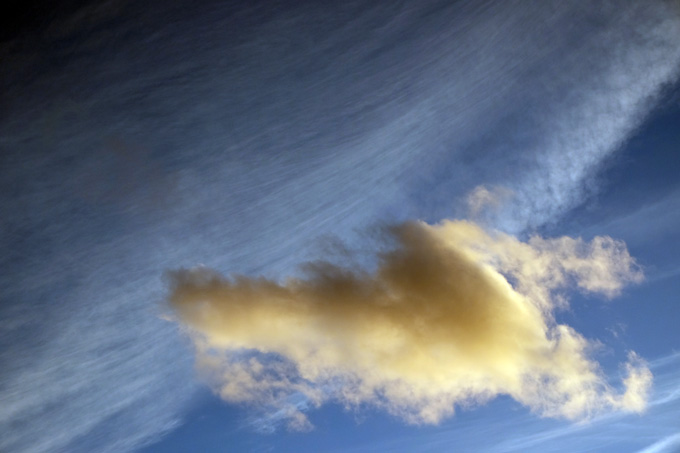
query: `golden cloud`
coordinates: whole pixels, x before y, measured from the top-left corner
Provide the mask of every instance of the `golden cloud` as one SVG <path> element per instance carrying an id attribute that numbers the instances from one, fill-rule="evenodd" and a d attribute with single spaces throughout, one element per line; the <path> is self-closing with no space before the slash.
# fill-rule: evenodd
<path id="1" fill-rule="evenodd" d="M 305 276 L 280 283 L 262 278 L 234 277 L 226 279 L 205 268 L 172 272 L 169 303 L 196 345 L 198 368 L 225 401 L 273 406 L 288 412 L 292 427 L 299 429 L 309 428 L 309 421 L 287 401 L 292 394 L 301 394 L 316 405 L 333 398 L 349 407 L 367 404 L 382 408 L 412 423 L 436 423 L 453 413 L 455 407 L 483 403 L 499 395 L 508 395 L 541 415 L 579 419 L 607 410 L 643 411 L 652 375 L 638 357 L 631 353 L 621 393 L 609 386 L 597 363 L 589 358 L 590 342 L 571 328 L 554 321 L 554 309 L 567 303 L 559 292 L 572 284 L 583 291 L 615 296 L 626 283 L 641 281 L 642 275 L 623 243 L 603 236 L 587 241 L 565 237 L 553 239 L 533 237 L 526 242 L 502 233 L 489 233 L 472 222 L 446 221 L 434 226 L 419 222 L 409 222 L 389 229 L 395 246 L 379 254 L 375 270 L 348 268 L 327 262 L 311 262 L 304 265 Z"/>

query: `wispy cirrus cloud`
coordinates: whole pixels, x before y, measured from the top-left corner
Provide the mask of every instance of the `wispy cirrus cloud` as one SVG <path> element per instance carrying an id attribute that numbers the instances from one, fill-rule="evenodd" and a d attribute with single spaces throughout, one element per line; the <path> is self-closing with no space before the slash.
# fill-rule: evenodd
<path id="1" fill-rule="evenodd" d="M 671 435 L 662 439 L 643 449 L 638 451 L 638 453 L 671 453 L 675 452 L 680 445 L 680 433 L 676 433 L 678 434 Z"/>
<path id="2" fill-rule="evenodd" d="M 343 235 L 395 204 L 401 214 L 412 200 L 411 176 L 429 162 L 454 161 L 437 198 L 434 189 L 414 196 L 416 204 L 431 203 L 423 218 L 448 217 L 452 198 L 482 183 L 509 187 L 516 196 L 499 207 L 493 227 L 519 232 L 553 220 L 581 201 L 596 169 L 625 140 L 654 105 L 654 98 L 677 74 L 677 16 L 665 1 L 631 3 L 562 1 L 537 4 L 430 1 L 364 8 L 365 2 L 347 2 L 334 9 L 278 9 L 270 15 L 249 6 L 232 16 L 231 10 L 193 8 L 193 15 L 133 7 L 92 28 L 87 10 L 55 29 L 67 48 L 30 41 L 2 50 L 3 115 L 0 125 L 2 200 L 2 290 L 8 301 L 3 307 L 2 358 L 3 382 L 0 424 L 11 435 L 0 438 L 0 446 L 15 451 L 92 451 L 87 439 L 99 439 L 95 449 L 122 451 L 144 443 L 174 424 L 191 392 L 184 364 L 173 359 L 184 352 L 170 329 L 143 307 L 157 297 L 156 277 L 164 268 L 203 262 L 221 270 L 287 272 L 300 258 L 311 237 L 326 233 Z M 106 137 L 116 137 L 163 157 L 162 165 L 113 151 Z M 473 159 L 458 152 L 491 136 L 491 146 L 475 146 Z M 132 291 L 111 282 L 146 280 Z M 172 202 L 157 210 L 167 191 L 173 192 Z M 116 179 L 125 178 L 122 191 L 117 192 Z M 503 128 L 503 117 L 518 121 Z"/>
<path id="3" fill-rule="evenodd" d="M 497 160 L 482 158 L 483 166 L 474 166 L 476 173 L 488 179 L 489 188 L 500 187 L 513 195 L 498 205 L 498 193 L 491 199 L 477 187 L 466 200 L 473 212 L 479 211 L 479 202 L 485 201 L 493 210 L 486 213 L 491 225 L 509 232 L 520 232 L 554 222 L 597 190 L 597 175 L 603 166 L 631 137 L 653 109 L 668 86 L 676 81 L 680 70 L 680 14 L 676 5 L 670 2 L 639 3 L 623 10 L 615 2 L 602 2 L 596 11 L 584 9 L 578 12 L 567 7 L 551 18 L 559 28 L 573 26 L 576 30 L 578 18 L 598 17 L 607 24 L 604 30 L 584 29 L 582 37 L 573 37 L 570 43 L 553 41 L 547 31 L 545 46 L 535 52 L 566 52 L 564 59 L 549 59 L 550 64 L 539 77 L 528 73 L 520 91 L 522 98 L 517 101 L 524 109 L 505 105 L 500 109 L 514 118 L 511 131 L 505 130 L 487 141 L 475 142 L 474 153 L 487 153 Z M 507 160 L 503 154 L 509 154 L 515 157 Z M 501 120 L 497 127 L 507 128 Z"/>

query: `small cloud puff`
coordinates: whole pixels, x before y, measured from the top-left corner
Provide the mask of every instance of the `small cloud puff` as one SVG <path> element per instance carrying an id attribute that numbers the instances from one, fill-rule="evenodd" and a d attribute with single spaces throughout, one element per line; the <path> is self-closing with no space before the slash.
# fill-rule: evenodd
<path id="1" fill-rule="evenodd" d="M 469 213 L 472 218 L 478 218 L 483 215 L 497 214 L 508 200 L 512 198 L 513 192 L 505 187 L 495 186 L 488 187 L 483 185 L 478 185 L 466 196 L 465 200 Z"/>

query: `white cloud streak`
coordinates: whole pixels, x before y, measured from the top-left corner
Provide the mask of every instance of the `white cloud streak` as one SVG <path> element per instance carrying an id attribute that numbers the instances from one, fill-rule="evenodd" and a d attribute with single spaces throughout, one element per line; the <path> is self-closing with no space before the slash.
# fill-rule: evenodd
<path id="1" fill-rule="evenodd" d="M 678 447 L 680 447 L 680 433 L 678 433 L 673 435 L 666 437 L 656 442 L 648 447 L 638 451 L 638 453 L 671 453 L 676 452 Z"/>
<path id="2" fill-rule="evenodd" d="M 553 222 L 568 210 L 580 204 L 596 184 L 594 179 L 604 160 L 621 147 L 646 117 L 667 85 L 676 81 L 680 67 L 680 21 L 677 6 L 670 3 L 637 3 L 628 9 L 619 10 L 620 4 L 615 2 L 601 2 L 602 10 L 611 21 L 609 29 L 596 34 L 584 43 L 582 51 L 565 57 L 561 65 L 569 67 L 564 74 L 555 73 L 553 83 L 571 85 L 565 97 L 553 97 L 534 125 L 539 129 L 535 136 L 536 143 L 515 151 L 534 157 L 528 169 L 520 169 L 509 178 L 503 177 L 495 182 L 504 186 L 514 194 L 504 210 L 496 216 L 495 226 L 511 232 L 519 232 Z M 597 71 L 589 72 L 584 68 L 585 63 L 596 67 Z"/>

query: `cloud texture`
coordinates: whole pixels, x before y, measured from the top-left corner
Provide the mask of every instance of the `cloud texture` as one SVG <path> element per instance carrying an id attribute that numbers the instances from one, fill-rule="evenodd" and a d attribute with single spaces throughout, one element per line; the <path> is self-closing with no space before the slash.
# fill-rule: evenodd
<path id="1" fill-rule="evenodd" d="M 503 233 L 488 233 L 472 222 L 446 221 L 435 226 L 413 221 L 389 229 L 390 247 L 379 254 L 375 269 L 351 269 L 327 262 L 309 262 L 304 267 L 304 278 L 291 278 L 282 284 L 262 278 L 223 277 L 203 268 L 172 273 L 170 303 L 180 321 L 186 324 L 196 346 L 198 368 L 225 401 L 271 406 L 287 411 L 293 428 L 309 428 L 309 421 L 288 402 L 292 394 L 301 393 L 317 404 L 333 398 L 352 408 L 365 404 L 381 407 L 411 423 L 435 423 L 453 414 L 455 406 L 477 405 L 504 393 L 541 415 L 577 419 L 605 410 L 643 411 L 652 374 L 632 352 L 621 392 L 612 388 L 589 355 L 589 342 L 570 327 L 554 321 L 554 309 L 566 303 L 560 292 L 572 284 L 586 292 L 615 296 L 625 283 L 641 281 L 642 274 L 622 243 L 601 236 L 590 242 L 566 237 L 551 239 L 533 237 L 526 243 Z"/>
<path id="2" fill-rule="evenodd" d="M 353 230 L 391 217 L 439 219 L 451 216 L 451 200 L 482 184 L 508 187 L 514 196 L 497 206 L 494 191 L 480 195 L 480 219 L 506 231 L 523 232 L 556 221 L 587 196 L 599 167 L 645 120 L 666 85 L 677 79 L 680 57 L 678 15 L 669 2 L 587 2 L 567 0 L 528 3 L 431 0 L 412 2 L 370 2 L 349 0 L 332 5 L 311 3 L 229 2 L 108 2 L 42 28 L 40 34 L 0 46 L 3 113 L 0 122 L 0 294 L 0 371 L 0 451 L 51 452 L 132 451 L 179 423 L 194 389 L 190 361 L 171 326 L 156 319 L 154 302 L 161 297 L 157 279 L 162 269 L 206 263 L 209 267 L 277 277 L 302 260 L 311 237 L 333 234 L 345 239 Z M 300 390 L 326 399 L 349 383 L 301 385 L 295 361 L 284 361 Z M 208 360 L 225 361 L 202 354 L 218 388 L 225 381 Z M 292 391 L 293 385 L 273 380 L 275 399 Z M 242 355 L 223 353 L 243 367 Z M 248 401 L 270 398 L 254 390 Z"/>

